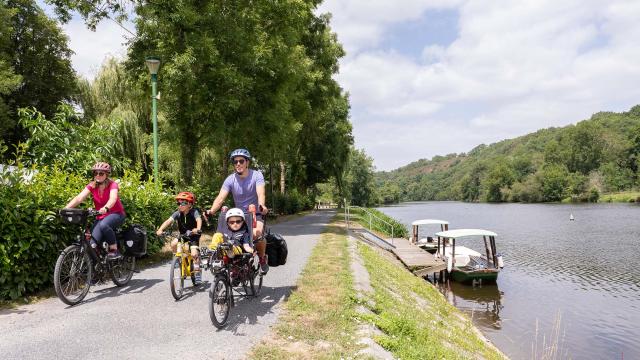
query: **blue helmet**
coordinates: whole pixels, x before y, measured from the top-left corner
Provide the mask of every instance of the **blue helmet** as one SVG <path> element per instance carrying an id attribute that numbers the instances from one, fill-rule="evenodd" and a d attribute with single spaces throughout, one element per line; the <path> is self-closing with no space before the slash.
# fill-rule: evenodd
<path id="1" fill-rule="evenodd" d="M 250 161 L 251 160 L 251 156 L 248 150 L 247 150 L 243 148 L 238 148 L 230 153 L 230 160 L 234 161 L 233 160 L 233 158 L 237 156 L 241 156 Z"/>

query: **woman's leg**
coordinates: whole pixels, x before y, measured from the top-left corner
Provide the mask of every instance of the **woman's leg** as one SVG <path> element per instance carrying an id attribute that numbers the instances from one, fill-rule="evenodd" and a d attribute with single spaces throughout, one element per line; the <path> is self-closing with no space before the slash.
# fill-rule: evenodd
<path id="1" fill-rule="evenodd" d="M 99 244 L 103 241 L 108 242 L 110 250 L 114 251 L 117 250 L 115 231 L 116 228 L 123 224 L 125 217 L 120 214 L 111 214 L 106 217 L 98 221 L 93 230 L 92 234 L 93 236 Z"/>

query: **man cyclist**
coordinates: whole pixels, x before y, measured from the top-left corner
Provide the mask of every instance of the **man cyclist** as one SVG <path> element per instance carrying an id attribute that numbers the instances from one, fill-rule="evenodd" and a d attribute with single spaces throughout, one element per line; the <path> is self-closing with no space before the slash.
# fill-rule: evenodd
<path id="1" fill-rule="evenodd" d="M 263 238 L 264 222 L 263 217 L 269 212 L 266 206 L 265 189 L 265 183 L 263 175 L 260 171 L 249 169 L 249 165 L 251 160 L 251 156 L 248 150 L 240 148 L 231 152 L 229 157 L 234 166 L 234 173 L 230 174 L 225 180 L 218 195 L 214 201 L 209 211 L 210 214 L 215 214 L 222 206 L 230 191 L 233 196 L 235 207 L 247 212 L 250 204 L 258 205 L 259 212 L 256 214 L 257 222 L 256 226 L 253 230 L 254 243 L 260 259 L 261 270 L 263 274 L 267 273 L 269 268 L 265 256 L 266 242 Z"/>

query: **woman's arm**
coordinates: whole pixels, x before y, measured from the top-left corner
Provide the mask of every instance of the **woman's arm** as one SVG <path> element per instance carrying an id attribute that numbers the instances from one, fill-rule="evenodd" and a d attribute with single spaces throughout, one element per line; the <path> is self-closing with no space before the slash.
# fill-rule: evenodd
<path id="1" fill-rule="evenodd" d="M 87 198 L 90 193 L 90 191 L 86 188 L 84 188 L 81 192 L 68 203 L 65 207 L 66 208 L 74 208 L 80 204 Z"/>
<path id="2" fill-rule="evenodd" d="M 118 197 L 118 190 L 117 188 L 113 188 L 112 190 L 111 188 L 109 195 L 109 199 L 103 208 L 99 209 L 100 214 L 104 214 L 116 204 Z"/>

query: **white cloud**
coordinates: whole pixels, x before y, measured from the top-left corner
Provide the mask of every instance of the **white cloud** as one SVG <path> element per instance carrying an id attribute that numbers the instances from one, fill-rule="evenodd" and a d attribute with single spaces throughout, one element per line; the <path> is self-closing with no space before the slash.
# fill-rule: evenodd
<path id="1" fill-rule="evenodd" d="M 544 1 L 527 2 L 506 0 L 486 2 L 472 1 L 450 3 L 412 0 L 406 4 L 356 1 L 327 2 L 322 10 L 334 12 L 333 28 L 343 42 L 349 55 L 341 61 L 341 72 L 337 78 L 351 96 L 356 143 L 372 155 L 378 168 L 388 170 L 418 159 L 446 153 L 467 151 L 479 144 L 517 136 L 549 126 L 561 126 L 579 121 L 600 110 L 623 111 L 640 102 L 640 61 L 640 1 Z M 456 30 L 458 37 L 450 44 L 425 44 L 418 59 L 393 48 L 380 48 L 380 39 L 393 31 L 393 24 L 415 20 L 429 10 L 453 5 L 459 16 Z M 429 139 L 434 133 L 436 129 L 437 140 Z M 406 153 L 415 154 L 407 159 Z"/>
<path id="2" fill-rule="evenodd" d="M 100 66 L 104 60 L 110 57 L 116 57 L 123 58 L 126 54 L 126 48 L 125 43 L 131 35 L 112 21 L 108 20 L 103 20 L 97 27 L 95 32 L 88 30 L 83 22 L 78 18 L 63 26 L 65 32 L 70 38 L 69 46 L 75 53 L 72 57 L 72 63 L 74 68 L 78 74 L 90 79 L 94 78 Z M 133 30 L 132 24 L 127 24 L 129 30 Z"/>

